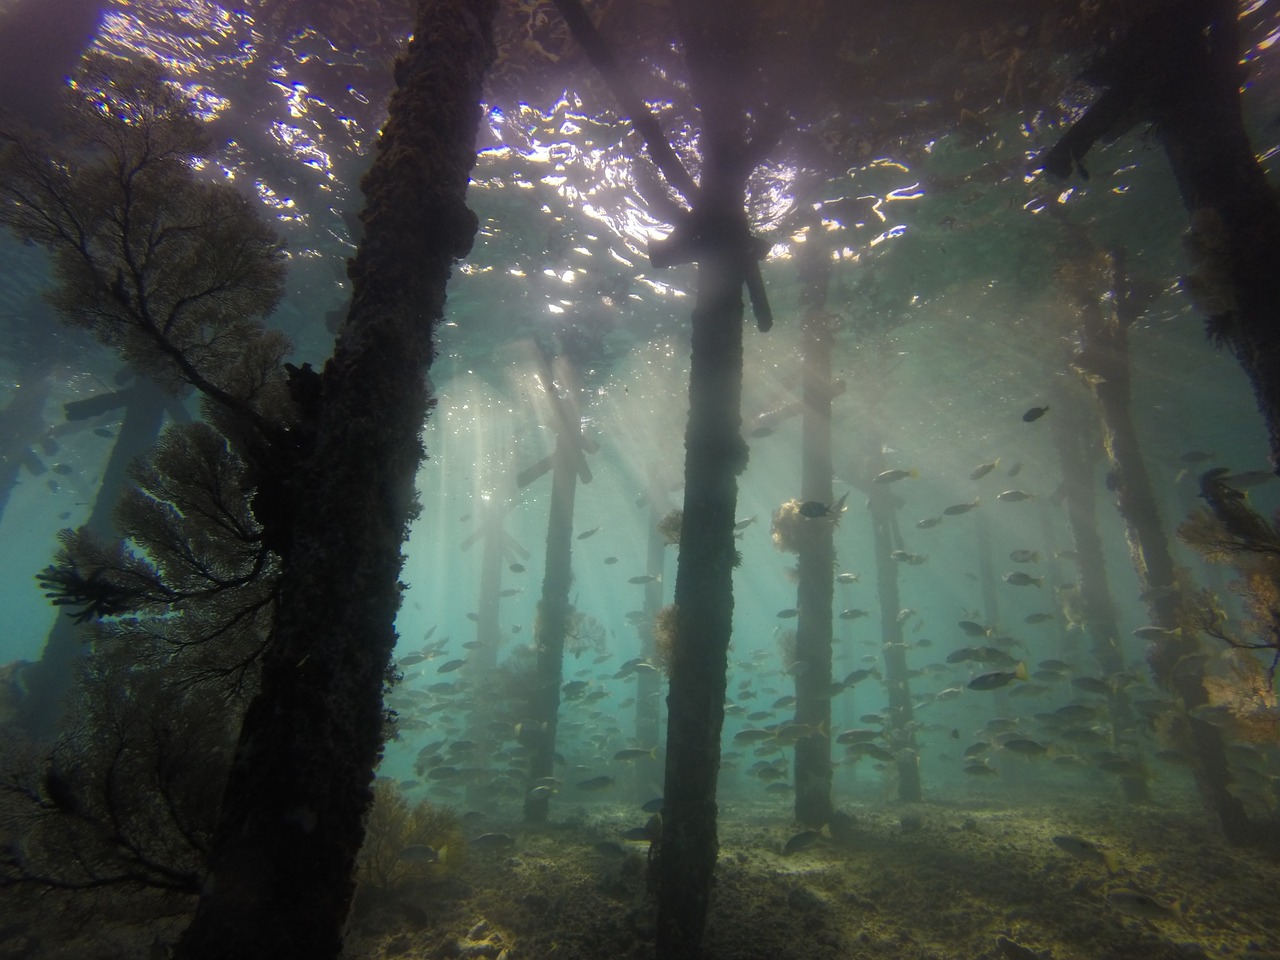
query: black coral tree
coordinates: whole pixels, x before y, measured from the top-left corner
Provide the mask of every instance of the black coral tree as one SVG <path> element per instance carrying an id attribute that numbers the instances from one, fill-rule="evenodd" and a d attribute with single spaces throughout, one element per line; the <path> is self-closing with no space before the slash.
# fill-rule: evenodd
<path id="1" fill-rule="evenodd" d="M 126 539 L 112 542 L 83 529 L 63 531 L 56 559 L 37 576 L 50 599 L 86 625 L 92 652 L 84 661 L 63 728 L 54 742 L 38 747 L 10 738 L 0 748 L 0 888 L 87 890 L 145 889 L 162 896 L 194 894 L 204 879 L 209 841 L 241 714 L 256 688 L 258 663 L 271 635 L 283 549 L 289 538 L 288 485 L 309 433 L 282 362 L 290 343 L 262 323 L 281 297 L 286 264 L 283 245 L 246 196 L 215 174 L 205 128 L 157 67 L 94 56 L 75 81 L 61 135 L 47 138 L 0 119 L 0 218 L 19 238 L 48 250 L 55 284 L 48 297 L 70 325 L 82 327 L 134 368 L 177 394 L 193 389 L 201 396 L 205 421 L 169 426 L 153 453 L 133 468 L 134 486 L 116 506 L 116 521 Z"/>

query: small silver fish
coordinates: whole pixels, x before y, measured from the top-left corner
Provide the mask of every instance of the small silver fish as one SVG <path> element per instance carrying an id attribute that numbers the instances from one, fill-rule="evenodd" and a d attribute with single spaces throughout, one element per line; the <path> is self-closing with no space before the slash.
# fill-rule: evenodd
<path id="1" fill-rule="evenodd" d="M 1006 502 L 1017 502 L 1034 499 L 1034 495 L 1021 490 L 1014 489 L 1005 491 L 997 495 L 997 499 Z"/>
<path id="2" fill-rule="evenodd" d="M 1132 634 L 1137 638 L 1149 640 L 1172 638 L 1177 637 L 1181 635 L 1181 627 L 1171 628 L 1166 628 L 1155 625 L 1147 625 L 1133 629 Z"/>

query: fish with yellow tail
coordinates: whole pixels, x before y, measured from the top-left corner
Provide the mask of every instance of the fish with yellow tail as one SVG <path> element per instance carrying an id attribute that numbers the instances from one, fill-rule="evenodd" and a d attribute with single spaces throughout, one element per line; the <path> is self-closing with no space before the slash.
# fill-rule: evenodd
<path id="1" fill-rule="evenodd" d="M 981 691 L 997 689 L 1003 687 L 1016 680 L 1027 682 L 1029 676 L 1025 662 L 1019 662 L 1013 671 L 995 671 L 979 675 L 970 681 L 967 685 L 969 689 Z"/>

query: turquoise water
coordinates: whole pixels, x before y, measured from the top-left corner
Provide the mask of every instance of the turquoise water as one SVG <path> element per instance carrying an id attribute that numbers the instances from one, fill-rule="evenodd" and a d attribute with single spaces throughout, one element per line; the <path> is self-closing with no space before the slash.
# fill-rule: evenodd
<path id="1" fill-rule="evenodd" d="M 1024 173 L 1064 127 L 1060 114 L 994 110 L 977 144 L 967 130 L 931 126 L 814 169 L 787 155 L 756 168 L 748 203 L 753 229 L 771 244 L 762 269 L 777 323 L 767 335 L 747 327 L 743 426 L 796 400 L 802 379 L 798 258 L 819 243 L 833 263 L 827 303 L 835 330 L 832 374 L 846 383 L 831 415 L 835 497 L 848 496 L 834 535 L 838 561 L 833 641 L 835 680 L 874 671 L 832 693 L 833 800 L 874 834 L 914 833 L 892 813 L 899 754 L 888 753 L 882 619 L 902 622 L 914 717 L 912 731 L 926 801 L 946 810 L 947 830 L 969 830 L 958 810 L 1000 809 L 1045 824 L 1062 796 L 1097 830 L 1121 795 L 1105 698 L 1088 681 L 1123 687 L 1132 701 L 1166 701 L 1144 661 L 1149 613 L 1099 456 L 1093 465 L 1107 584 L 1116 607 L 1124 675 L 1103 675 L 1071 597 L 1077 578 L 1052 427 L 1063 392 L 1094 408 L 1071 364 L 1077 320 L 1055 278 L 1065 218 L 1101 249 L 1120 246 L 1158 293 L 1130 334 L 1133 416 L 1174 561 L 1216 596 L 1238 632 L 1244 614 L 1227 567 L 1206 565 L 1173 531 L 1200 502 L 1197 474 L 1217 464 L 1236 472 L 1266 470 L 1266 433 L 1240 365 L 1204 338 L 1203 323 L 1180 288 L 1186 218 L 1160 150 L 1134 133 L 1090 154 L 1091 180 L 1055 183 Z M 670 603 L 678 548 L 666 546 L 660 568 L 649 563 L 651 475 L 657 482 L 656 516 L 680 507 L 694 267 L 650 268 L 646 248 L 669 230 L 628 126 L 585 81 L 583 88 L 524 103 L 494 91 L 469 198 L 482 226 L 473 252 L 455 271 L 431 377 L 439 404 L 425 426 L 416 518 L 405 551 L 397 657 L 402 675 L 388 699 L 400 722 L 379 771 L 408 801 L 447 805 L 486 827 L 517 832 L 526 791 L 518 729 L 525 709 L 475 668 L 482 571 L 481 519 L 500 511 L 504 530 L 497 662 L 530 657 L 544 562 L 550 477 L 518 487 L 517 477 L 554 450 L 553 414 L 535 362 L 540 350 L 573 356 L 591 479 L 576 490 L 570 600 L 583 618 L 565 661 L 551 820 L 589 825 L 605 842 L 647 822 L 640 801 L 662 796 L 661 766 L 633 755 L 665 747 L 636 736 L 637 671 L 661 674 L 663 665 L 642 645 L 656 611 L 644 601 L 654 579 Z M 292 362 L 322 364 L 333 341 L 324 317 L 343 311 L 358 180 L 380 122 L 388 82 L 381 68 L 405 25 L 394 17 L 353 53 L 339 53 L 305 30 L 275 49 L 255 43 L 253 13 L 200 6 L 181 11 L 114 8 L 96 42 L 114 53 L 159 52 L 235 143 L 214 164 L 257 197 L 290 246 L 286 299 L 270 320 L 294 340 Z M 795 607 L 794 558 L 770 542 L 774 512 L 800 495 L 801 421 L 795 417 L 749 438 L 750 462 L 739 483 L 740 538 L 720 787 L 728 843 L 755 850 L 749 830 L 767 831 L 770 854 L 791 834 L 793 747 L 778 732 L 792 719 L 797 665 L 786 649 Z M 120 424 L 113 415 L 68 425 L 61 407 L 110 387 L 119 363 L 79 333 L 0 344 L 0 408 L 34 381 L 48 384 L 39 415 L 4 453 L 24 459 L 0 520 L 0 582 L 5 586 L 0 662 L 38 660 L 56 614 L 33 578 L 52 559 L 58 531 L 86 521 Z M 1137 765 L 1156 806 L 1212 828 L 1185 764 L 1150 722 L 1118 758 Z M 908 562 L 893 560 L 902 609 L 879 609 L 876 578 L 887 566 L 871 545 L 869 462 L 913 473 L 891 485 Z M 4 237 L 0 303 L 7 329 L 52 324 L 42 255 Z M 1279 803 L 1276 741 L 1231 740 L 1251 813 L 1272 819 Z M 1256 80 L 1244 95 L 1258 155 L 1272 163 L 1270 43 L 1250 49 Z M 654 105 L 689 163 L 698 164 L 696 128 L 675 93 Z M 1275 479 L 1249 487 L 1249 503 L 1266 518 L 1280 505 Z M 1222 643 L 1206 637 L 1211 675 L 1230 677 Z M 990 640 L 1007 660 L 947 659 Z M 1152 840 L 1131 823 L 1133 871 Z M 982 674 L 1019 673 L 991 691 L 969 686 Z M 1081 719 L 1063 725 L 1045 716 L 1074 706 Z M 1265 717 L 1277 712 L 1273 683 L 1260 702 Z M 1028 423 L 1023 412 L 1048 403 L 1046 416 Z M 251 71 L 274 57 L 269 81 Z"/>

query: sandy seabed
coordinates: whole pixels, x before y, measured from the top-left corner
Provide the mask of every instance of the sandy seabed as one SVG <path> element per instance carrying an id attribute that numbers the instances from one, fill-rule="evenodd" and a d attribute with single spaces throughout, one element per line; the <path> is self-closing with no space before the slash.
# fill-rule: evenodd
<path id="1" fill-rule="evenodd" d="M 729 801 L 721 803 L 720 854 L 704 946 L 707 960 L 1176 960 L 1239 958 L 1280 960 L 1280 861 L 1226 845 L 1193 799 L 1138 806 L 1066 792 L 1058 800 L 1007 804 L 981 795 L 945 803 L 872 803 L 844 808 L 853 818 L 853 833 L 843 845 L 824 837 L 803 851 L 783 856 L 783 846 L 797 831 L 775 804 Z M 654 957 L 652 904 L 646 889 L 648 844 L 618 840 L 638 820 L 633 807 L 602 803 L 559 811 L 569 819 L 536 831 L 490 822 L 485 829 L 513 834 L 516 845 L 502 849 L 468 848 L 442 877 L 420 880 L 385 894 L 362 890 L 350 923 L 344 960 L 647 960 Z M 186 924 L 187 900 L 159 922 L 142 914 L 92 929 L 74 920 L 78 910 L 52 896 L 27 899 L 0 923 L 0 960 L 157 960 Z M 1123 913 L 1106 898 L 1116 890 L 1138 890 L 1169 910 L 1155 919 Z M 1073 858 L 1051 840 L 1063 834 L 1084 838 L 1108 851 L 1114 865 Z"/>
<path id="2" fill-rule="evenodd" d="M 781 853 L 795 826 L 738 804 L 723 805 L 718 867 L 704 947 L 707 960 L 948 960 L 990 958 L 1013 960 L 1191 960 L 1195 958 L 1280 958 L 1280 862 L 1225 845 L 1198 807 L 1132 806 L 1089 797 L 1080 804 L 1067 797 L 1051 804 L 1002 808 L 990 801 L 850 808 L 855 826 L 850 842 L 840 845 L 825 839 L 790 857 Z M 653 912 L 645 891 L 647 845 L 614 841 L 636 819 L 626 810 L 615 815 L 597 810 L 571 825 L 521 835 L 513 850 L 470 852 L 455 876 L 423 888 L 417 897 L 367 904 L 348 941 L 347 958 L 500 958 L 508 960 L 595 960 L 653 957 Z M 1149 894 L 1169 914 L 1154 919 L 1123 913 L 1106 898 L 1117 889 Z M 1051 840 L 1063 834 L 1083 837 L 1107 850 L 1115 866 L 1073 858 Z"/>

